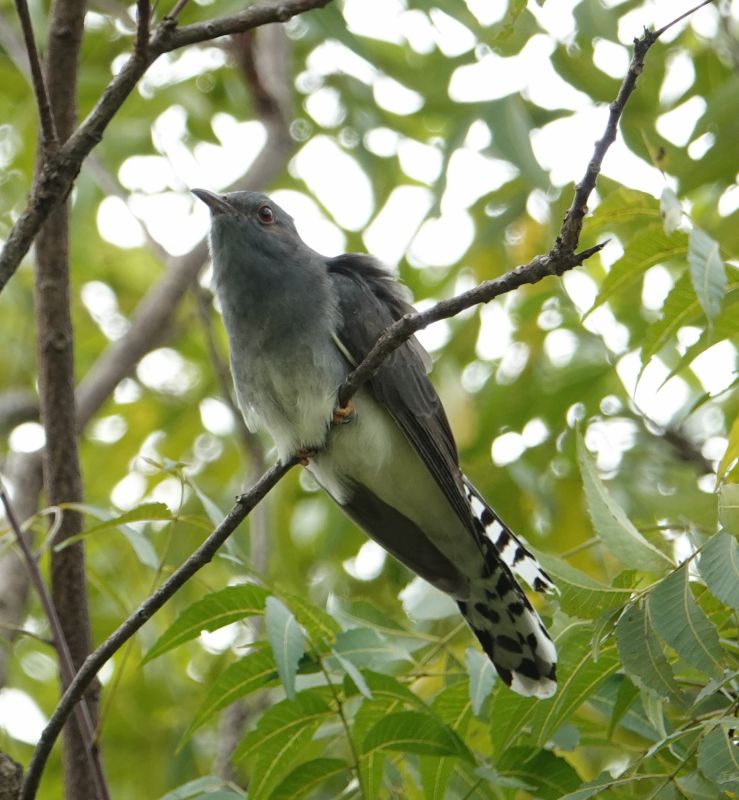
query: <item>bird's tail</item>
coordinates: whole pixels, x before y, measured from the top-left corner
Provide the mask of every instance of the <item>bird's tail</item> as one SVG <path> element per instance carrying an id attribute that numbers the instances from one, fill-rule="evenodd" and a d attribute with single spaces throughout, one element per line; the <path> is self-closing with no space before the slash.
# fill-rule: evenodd
<path id="1" fill-rule="evenodd" d="M 541 620 L 514 576 L 514 571 L 536 590 L 542 591 L 555 588 L 552 581 L 531 553 L 489 507 L 470 483 L 466 481 L 466 488 L 473 512 L 478 521 L 485 564 L 481 576 L 471 583 L 469 598 L 458 602 L 459 608 L 504 682 L 520 695 L 550 698 L 556 690 L 556 649 Z"/>

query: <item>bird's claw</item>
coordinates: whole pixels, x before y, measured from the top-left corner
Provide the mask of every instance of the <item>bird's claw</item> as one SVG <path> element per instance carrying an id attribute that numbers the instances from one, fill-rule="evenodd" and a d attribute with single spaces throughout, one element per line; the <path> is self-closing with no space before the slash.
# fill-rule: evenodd
<path id="1" fill-rule="evenodd" d="M 332 422 L 334 426 L 348 423 L 354 418 L 355 412 L 355 408 L 350 400 L 343 406 L 338 406 L 334 409 Z"/>
<path id="2" fill-rule="evenodd" d="M 309 448 L 301 448 L 297 451 L 296 455 L 300 464 L 305 467 L 309 465 L 309 459 L 316 454 L 316 450 Z"/>

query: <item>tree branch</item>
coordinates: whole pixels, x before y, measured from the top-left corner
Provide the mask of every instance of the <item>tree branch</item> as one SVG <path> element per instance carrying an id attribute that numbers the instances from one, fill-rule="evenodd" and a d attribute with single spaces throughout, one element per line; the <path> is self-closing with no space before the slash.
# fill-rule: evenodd
<path id="1" fill-rule="evenodd" d="M 101 139 L 106 128 L 147 69 L 160 55 L 191 43 L 206 41 L 231 33 L 240 33 L 274 22 L 283 22 L 306 11 L 327 5 L 331 0 L 277 0 L 273 3 L 253 5 L 237 15 L 179 29 L 175 21 L 166 19 L 159 25 L 144 55 L 135 51 L 110 83 L 89 115 L 72 135 L 45 164 L 33 186 L 27 206 L 11 229 L 0 255 L 0 292 L 14 273 L 44 221 L 58 203 L 68 195 L 84 160 Z"/>
<path id="2" fill-rule="evenodd" d="M 55 148 L 58 143 L 56 128 L 36 44 L 31 20 L 26 0 L 16 0 L 16 7 L 22 30 L 30 67 L 31 76 L 39 113 L 42 151 L 45 153 Z"/>

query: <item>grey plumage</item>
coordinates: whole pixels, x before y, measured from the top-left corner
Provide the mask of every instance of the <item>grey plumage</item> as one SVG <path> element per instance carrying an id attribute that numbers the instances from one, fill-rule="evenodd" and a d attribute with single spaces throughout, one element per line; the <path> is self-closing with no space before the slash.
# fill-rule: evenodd
<path id="1" fill-rule="evenodd" d="M 309 452 L 308 470 L 344 511 L 398 560 L 454 599 L 503 680 L 519 693 L 549 698 L 555 689 L 556 652 L 550 638 L 512 573 L 519 574 L 539 591 L 553 586 L 532 555 L 500 520 L 461 473 L 453 435 L 436 392 L 426 374 L 427 358 L 415 338 L 395 350 L 353 399 L 354 413 L 342 424 L 334 424 L 338 388 L 350 370 L 364 357 L 384 328 L 411 309 L 398 282 L 370 256 L 349 254 L 329 259 L 312 250 L 299 238 L 292 219 L 266 196 L 246 191 L 220 196 L 201 190 L 192 191 L 212 209 L 211 242 L 215 284 L 230 342 L 232 371 L 240 406 L 250 427 L 263 426 L 274 439 L 280 458 Z"/>

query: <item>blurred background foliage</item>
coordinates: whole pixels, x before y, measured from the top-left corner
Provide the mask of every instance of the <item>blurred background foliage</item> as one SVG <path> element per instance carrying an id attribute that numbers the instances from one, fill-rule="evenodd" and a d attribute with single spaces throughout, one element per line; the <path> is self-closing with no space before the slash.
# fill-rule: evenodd
<path id="1" fill-rule="evenodd" d="M 637 166 L 620 174 L 617 164 L 600 179 L 580 245 L 610 240 L 603 253 L 572 274 L 522 289 L 435 327 L 421 337 L 435 359 L 432 373 L 458 439 L 462 467 L 505 520 L 543 554 L 563 593 L 539 605 L 558 637 L 564 686 L 555 700 L 536 704 L 495 685 L 466 628 L 401 566 L 380 554 L 299 469 L 289 474 L 213 563 L 196 576 L 104 669 L 101 739 L 107 773 L 116 799 L 152 797 L 199 778 L 183 796 L 241 796 L 220 779 L 252 780 L 251 796 L 525 798 L 613 796 L 663 798 L 737 796 L 729 719 L 736 710 L 736 591 L 726 573 L 736 542 L 716 537 L 722 486 L 721 525 L 737 534 L 737 302 L 739 93 L 736 2 L 704 9 L 655 44 L 624 115 L 620 133 Z M 372 12 L 385 36 L 363 29 L 357 2 L 346 0 L 288 23 L 291 155 L 267 189 L 302 210 L 338 249 L 363 251 L 395 230 L 386 257 L 422 305 L 494 277 L 550 248 L 590 152 L 549 126 L 593 112 L 536 91 L 542 75 L 523 56 L 547 42 L 547 70 L 598 111 L 595 140 L 628 63 L 626 48 L 645 24 L 664 24 L 688 4 L 573 0 L 561 14 L 572 23 L 551 31 L 555 2 L 464 3 L 445 0 L 384 1 Z M 194 289 L 185 295 L 167 330 L 84 429 L 81 450 L 89 526 L 134 510 L 126 523 L 99 526 L 86 537 L 94 639 L 100 642 L 194 549 L 269 455 L 269 441 L 244 440 L 211 349 L 226 357 L 225 335 L 208 299 Z M 211 189 L 225 189 L 258 148 L 237 123 L 251 122 L 260 133 L 258 94 L 225 46 L 211 43 L 162 57 L 122 108 L 75 184 L 73 195 L 73 305 L 79 380 L 130 327 L 133 310 L 165 271 L 204 234 L 207 223 L 187 193 L 195 175 Z M 37 116 L 10 1 L 0 1 L 0 238 L 23 206 L 34 166 Z M 249 615 L 209 635 L 213 610 L 195 605 L 192 640 L 141 666 L 142 657 L 185 609 L 211 592 L 259 581 L 295 615 L 309 637 L 302 660 L 280 665 L 253 643 L 285 634 L 273 606 L 266 630 Z M 26 764 L 39 723 L 54 707 L 58 692 L 53 652 L 39 639 L 9 632 L 0 748 Z M 34 399 L 36 384 L 31 262 L 21 268 L 0 297 L 0 391 Z M 132 46 L 133 7 L 92 0 L 86 26 L 79 93 L 80 115 L 87 114 Z M 202 703 L 220 712 L 226 693 L 207 699 L 226 669 L 262 653 L 267 667 L 235 710 L 210 716 L 181 744 Z M 257 737 L 264 745 L 280 714 L 317 718 L 279 758 L 244 738 L 235 768 L 224 768 L 224 752 L 261 719 Z M 39 428 L 29 413 L 2 417 L 4 457 L 38 447 Z M 470 100 L 451 90 L 461 73 L 495 55 L 506 70 L 523 70 L 516 87 L 495 91 L 482 71 L 465 80 Z M 643 536 L 633 551 L 615 553 L 603 531 L 618 506 Z M 332 675 L 361 764 L 362 786 L 349 782 L 352 753 L 320 671 Z M 403 709 L 398 725 L 422 731 L 426 749 L 400 745 L 377 722 Z M 648 543 L 690 569 L 641 571 L 640 552 Z M 236 12 L 242 3 L 188 4 L 183 23 Z M 563 179 L 530 143 L 548 136 L 563 162 L 575 165 Z M 31 597 L 22 629 L 49 636 L 36 598 Z M 58 754 L 44 778 L 43 797 L 61 796 Z M 47 9 L 42 1 L 32 6 L 38 40 L 43 42 Z M 621 58 L 621 74 L 601 68 L 604 45 Z M 688 260 L 697 230 L 708 236 L 708 252 Z M 696 622 L 698 634 L 688 645 L 673 628 Z M 222 150 L 220 171 L 208 166 L 206 147 Z M 709 641 L 707 661 L 691 658 L 697 641 Z M 314 142 L 313 170 L 304 167 L 300 154 Z M 297 701 L 284 701 L 297 669 Z M 235 151 L 223 143 L 228 130 L 237 130 Z M 594 474 L 586 503 L 582 471 Z M 46 524 L 39 518 L 37 544 L 43 548 Z M 375 238 L 362 232 L 382 215 Z M 710 558 L 691 555 L 711 542 Z M 485 187 L 486 163 L 498 170 Z M 656 189 L 632 179 L 641 171 Z M 264 778 L 266 758 L 278 766 Z"/>

